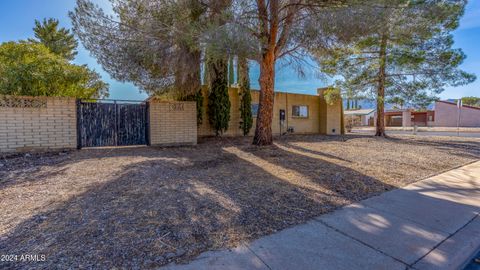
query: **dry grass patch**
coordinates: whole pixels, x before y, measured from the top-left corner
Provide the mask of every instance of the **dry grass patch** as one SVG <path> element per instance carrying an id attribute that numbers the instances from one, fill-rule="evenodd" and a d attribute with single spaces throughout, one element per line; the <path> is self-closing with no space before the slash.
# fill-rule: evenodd
<path id="1" fill-rule="evenodd" d="M 40 264 L 5 264 L 0 266 L 20 268 L 40 267 L 49 268 L 153 268 L 172 261 L 185 262 L 204 251 L 232 246 L 303 222 L 339 207 L 421 179 L 433 174 L 476 160 L 480 157 L 480 143 L 479 139 L 394 137 L 386 139 L 363 136 L 330 137 L 320 136 L 291 136 L 278 139 L 273 146 L 259 148 L 250 145 L 251 138 L 207 139 L 195 147 L 163 148 L 92 149 L 59 154 L 23 156 L 0 160 L 0 254 L 44 254 L 48 260 Z"/>

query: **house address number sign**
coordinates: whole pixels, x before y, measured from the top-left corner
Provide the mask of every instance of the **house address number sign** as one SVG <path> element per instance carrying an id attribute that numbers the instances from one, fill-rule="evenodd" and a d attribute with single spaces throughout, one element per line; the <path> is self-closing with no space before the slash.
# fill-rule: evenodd
<path id="1" fill-rule="evenodd" d="M 182 103 L 171 103 L 169 107 L 169 110 L 172 111 L 184 111 L 184 104 Z"/>

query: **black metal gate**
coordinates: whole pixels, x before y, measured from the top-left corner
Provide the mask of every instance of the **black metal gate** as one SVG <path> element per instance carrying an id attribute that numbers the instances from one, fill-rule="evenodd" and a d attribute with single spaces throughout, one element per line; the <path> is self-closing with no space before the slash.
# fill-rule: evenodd
<path id="1" fill-rule="evenodd" d="M 141 145 L 148 144 L 148 103 L 133 103 L 129 101 L 103 100 L 83 101 L 79 100 L 77 103 L 77 119 L 78 141 L 78 148 L 85 147 L 114 146 Z"/>

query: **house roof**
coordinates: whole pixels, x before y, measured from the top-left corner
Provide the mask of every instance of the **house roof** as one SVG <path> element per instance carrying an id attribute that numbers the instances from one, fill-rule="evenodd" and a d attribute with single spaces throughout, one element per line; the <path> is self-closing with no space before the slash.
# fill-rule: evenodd
<path id="1" fill-rule="evenodd" d="M 457 106 L 457 103 L 455 102 L 451 102 L 450 100 L 446 101 L 440 101 L 442 100 L 438 101 L 436 102 L 438 102 L 450 105 Z M 462 105 L 462 107 L 478 110 L 480 110 L 480 107 L 478 107 L 467 105 Z"/>
<path id="2" fill-rule="evenodd" d="M 376 110 L 374 109 L 360 109 L 356 110 L 345 110 L 344 113 L 346 115 L 366 115 L 370 114 Z"/>

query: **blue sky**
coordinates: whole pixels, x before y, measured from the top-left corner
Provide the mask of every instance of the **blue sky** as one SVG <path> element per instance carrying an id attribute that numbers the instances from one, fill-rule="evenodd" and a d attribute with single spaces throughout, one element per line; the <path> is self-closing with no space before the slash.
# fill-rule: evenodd
<path id="1" fill-rule="evenodd" d="M 0 42 L 26 39 L 33 36 L 32 28 L 36 19 L 40 20 L 51 17 L 59 19 L 63 27 L 71 28 L 71 23 L 67 13 L 75 7 L 75 0 L 0 0 Z M 461 67 L 467 71 L 476 74 L 479 79 L 473 83 L 465 86 L 448 88 L 439 96 L 443 99 L 458 98 L 464 96 L 480 96 L 480 0 L 470 0 L 465 15 L 461 21 L 460 27 L 454 32 L 455 46 L 463 49 L 468 57 Z M 110 98 L 117 99 L 129 99 L 138 100 L 146 98 L 146 94 L 142 93 L 130 83 L 124 83 L 113 80 L 89 54 L 81 45 L 75 62 L 79 64 L 86 64 L 101 74 L 103 79 L 110 84 Z M 324 86 L 327 82 L 322 81 L 315 76 L 313 71 L 304 78 L 299 78 L 290 67 L 283 67 L 277 70 L 276 79 L 276 90 L 308 94 L 316 94 L 316 88 Z M 258 88 L 258 67 L 253 67 L 251 74 L 252 88 Z M 94 0 L 101 6 L 108 7 L 108 0 Z"/>

